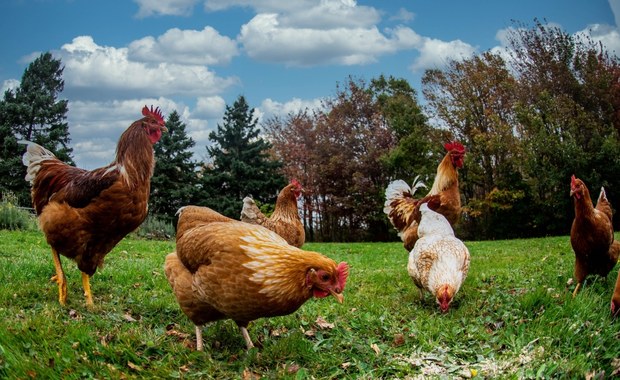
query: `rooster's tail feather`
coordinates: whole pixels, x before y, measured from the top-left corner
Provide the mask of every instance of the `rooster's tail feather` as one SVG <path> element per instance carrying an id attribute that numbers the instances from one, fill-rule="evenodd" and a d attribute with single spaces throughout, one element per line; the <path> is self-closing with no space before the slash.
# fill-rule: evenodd
<path id="1" fill-rule="evenodd" d="M 23 164 L 27 167 L 27 173 L 25 179 L 32 184 L 38 173 L 40 168 L 40 164 L 44 161 L 52 159 L 56 159 L 56 157 L 53 153 L 41 146 L 33 142 L 25 140 L 21 140 L 17 143 L 26 145 L 26 152 L 23 154 L 22 159 Z"/>

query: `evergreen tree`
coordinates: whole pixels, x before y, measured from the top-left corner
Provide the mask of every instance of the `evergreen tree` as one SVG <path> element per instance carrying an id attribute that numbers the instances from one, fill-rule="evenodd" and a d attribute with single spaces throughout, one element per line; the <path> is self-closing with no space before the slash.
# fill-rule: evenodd
<path id="1" fill-rule="evenodd" d="M 242 199 L 246 196 L 250 195 L 261 202 L 274 202 L 279 190 L 284 186 L 286 182 L 280 171 L 282 163 L 271 158 L 271 144 L 259 136 L 260 131 L 254 113 L 254 109 L 250 109 L 244 97 L 240 95 L 231 108 L 227 105 L 223 125 L 218 125 L 216 131 L 210 133 L 209 139 L 213 144 L 206 149 L 212 160 L 212 164 L 205 167 L 202 178 L 202 185 L 203 191 L 197 204 L 208 206 L 230 217 L 238 219 L 242 206 Z"/>
<path id="2" fill-rule="evenodd" d="M 20 159 L 15 157 L 15 151 L 24 151 L 16 146 L 16 141 L 23 139 L 33 141 L 52 151 L 57 157 L 65 162 L 73 164 L 71 156 L 72 150 L 68 145 L 70 141 L 66 120 L 67 106 L 67 100 L 57 100 L 58 95 L 64 88 L 64 82 L 62 78 L 63 68 L 60 60 L 53 58 L 50 52 L 42 54 L 30 64 L 24 72 L 19 87 L 14 90 L 6 91 L 0 105 L 0 170 L 0 189 L 15 191 L 22 203 L 28 204 L 30 200 L 28 185 L 23 179 L 25 171 Z M 15 173 L 20 173 L 21 184 L 15 180 Z"/>
<path id="3" fill-rule="evenodd" d="M 176 110 L 169 115 L 166 124 L 169 133 L 164 133 L 161 139 L 154 147 L 156 161 L 154 173 L 151 179 L 150 211 L 159 216 L 171 220 L 178 209 L 183 206 L 191 203 L 195 192 L 197 180 L 196 170 L 197 164 L 192 159 L 193 154 L 190 150 L 195 144 L 192 138 L 187 136 L 185 126 Z"/>

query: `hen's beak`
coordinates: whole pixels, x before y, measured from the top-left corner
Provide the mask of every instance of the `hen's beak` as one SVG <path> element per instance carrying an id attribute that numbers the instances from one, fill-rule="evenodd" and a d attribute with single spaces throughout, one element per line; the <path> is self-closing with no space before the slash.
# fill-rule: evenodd
<path id="1" fill-rule="evenodd" d="M 168 129 L 164 126 L 166 125 L 161 125 L 160 128 L 162 132 L 168 132 Z"/>
<path id="2" fill-rule="evenodd" d="M 344 300 L 344 297 L 342 293 L 338 293 L 332 289 L 328 290 L 330 291 L 331 295 L 335 297 L 338 301 L 338 302 L 342 304 Z"/>

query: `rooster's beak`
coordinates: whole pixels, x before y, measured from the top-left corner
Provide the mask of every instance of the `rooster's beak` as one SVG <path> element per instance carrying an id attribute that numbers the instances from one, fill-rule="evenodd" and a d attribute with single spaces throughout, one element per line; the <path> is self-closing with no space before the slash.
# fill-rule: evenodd
<path id="1" fill-rule="evenodd" d="M 342 304 L 344 300 L 344 297 L 342 293 L 338 293 L 332 289 L 329 290 L 332 296 L 333 295 L 338 301 L 338 302 Z"/>

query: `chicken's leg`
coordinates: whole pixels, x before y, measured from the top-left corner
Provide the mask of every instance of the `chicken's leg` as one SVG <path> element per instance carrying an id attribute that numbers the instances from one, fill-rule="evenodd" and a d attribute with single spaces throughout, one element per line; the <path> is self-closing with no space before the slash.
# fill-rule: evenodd
<path id="1" fill-rule="evenodd" d="M 59 302 L 62 306 L 66 305 L 67 291 L 66 278 L 62 266 L 58 252 L 54 249 L 52 249 L 52 254 L 55 267 L 56 271 L 56 276 L 55 274 L 50 280 L 57 282 L 58 286 L 59 296 Z"/>
<path id="2" fill-rule="evenodd" d="M 246 327 L 244 326 L 239 326 L 239 328 L 243 336 L 246 343 L 247 349 L 249 350 L 254 347 Z"/>
<path id="3" fill-rule="evenodd" d="M 195 327 L 196 337 L 196 346 L 198 351 L 202 351 L 203 349 L 202 329 L 201 326 L 196 325 Z"/>
<path id="4" fill-rule="evenodd" d="M 581 286 L 581 282 L 578 282 L 572 294 L 573 299 L 576 295 Z"/>
<path id="5" fill-rule="evenodd" d="M 89 275 L 83 272 L 82 273 L 82 280 L 84 292 L 84 294 L 86 298 L 86 304 L 89 308 L 90 307 L 94 305 L 92 297 L 92 293 L 90 287 L 89 279 Z"/>

